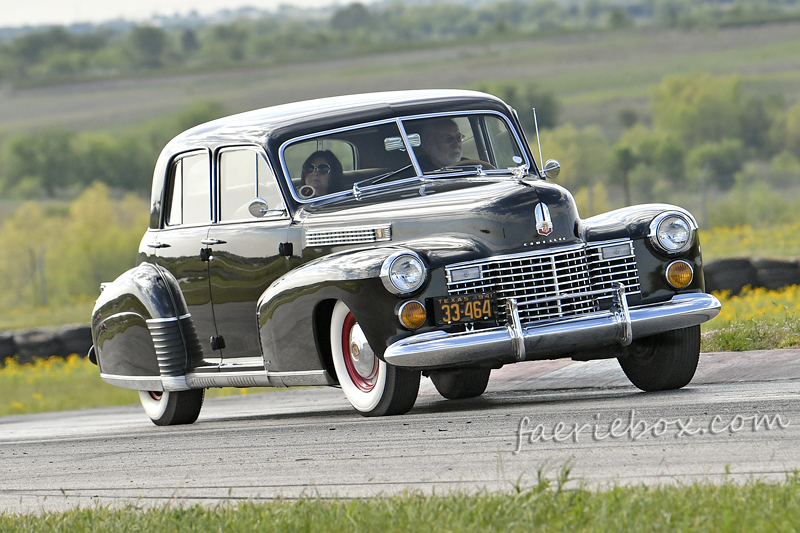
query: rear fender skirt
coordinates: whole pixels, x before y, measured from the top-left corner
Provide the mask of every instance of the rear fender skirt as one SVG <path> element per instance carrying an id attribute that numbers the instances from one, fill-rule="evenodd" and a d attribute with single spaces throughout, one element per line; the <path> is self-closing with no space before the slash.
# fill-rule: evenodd
<path id="1" fill-rule="evenodd" d="M 194 350 L 202 350 L 189 314 L 177 284 L 169 273 L 152 264 L 143 263 L 123 274 L 113 282 L 105 285 L 92 313 L 92 333 L 95 356 L 103 379 L 112 384 L 139 390 L 188 390 L 185 374 L 187 364 Z"/>

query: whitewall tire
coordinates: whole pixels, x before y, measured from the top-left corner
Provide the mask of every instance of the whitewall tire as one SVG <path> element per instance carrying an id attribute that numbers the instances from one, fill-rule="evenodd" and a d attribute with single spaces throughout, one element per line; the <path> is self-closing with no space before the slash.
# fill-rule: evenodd
<path id="1" fill-rule="evenodd" d="M 161 426 L 184 424 L 190 424 L 196 421 L 202 408 L 205 389 L 193 389 L 185 391 L 139 391 L 140 401 L 145 412 L 154 424 Z"/>
<path id="2" fill-rule="evenodd" d="M 407 413 L 413 406 L 419 389 L 420 373 L 392 366 L 379 359 L 370 346 L 362 330 L 354 316 L 343 302 L 338 301 L 334 307 L 331 319 L 330 341 L 334 367 L 340 385 L 347 399 L 355 409 L 365 416 L 378 416 Z"/>

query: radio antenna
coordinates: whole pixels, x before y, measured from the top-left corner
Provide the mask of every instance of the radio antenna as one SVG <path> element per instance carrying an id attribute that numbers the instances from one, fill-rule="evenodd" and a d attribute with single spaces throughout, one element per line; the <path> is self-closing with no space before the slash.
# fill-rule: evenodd
<path id="1" fill-rule="evenodd" d="M 535 107 L 532 109 L 535 126 L 537 141 L 539 152 L 540 159 L 539 172 L 540 177 L 542 177 L 541 173 L 543 168 L 543 162 L 541 146 L 538 124 L 537 116 Z"/>

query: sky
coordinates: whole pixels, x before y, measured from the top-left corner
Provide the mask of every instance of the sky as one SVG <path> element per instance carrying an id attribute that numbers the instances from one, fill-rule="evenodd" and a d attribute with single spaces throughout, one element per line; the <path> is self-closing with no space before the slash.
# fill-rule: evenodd
<path id="1" fill-rule="evenodd" d="M 288 4 L 303 7 L 324 7 L 332 5 L 348 5 L 350 0 L 26 0 L 0 0 L 0 27 L 18 27 L 28 25 L 66 25 L 85 22 L 97 23 L 120 18 L 135 21 L 147 20 L 155 14 L 169 16 L 176 13 L 187 16 L 193 9 L 203 16 L 222 10 L 248 6 L 266 10 L 276 9 L 280 4 Z"/>

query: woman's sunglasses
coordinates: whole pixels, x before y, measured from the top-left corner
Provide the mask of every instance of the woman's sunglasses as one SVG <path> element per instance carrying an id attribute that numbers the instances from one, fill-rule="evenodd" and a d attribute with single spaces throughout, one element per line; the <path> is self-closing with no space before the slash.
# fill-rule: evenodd
<path id="1" fill-rule="evenodd" d="M 331 166 L 327 164 L 316 165 L 308 163 L 304 165 L 302 169 L 305 174 L 312 174 L 315 170 L 321 175 L 328 174 L 331 170 Z"/>

